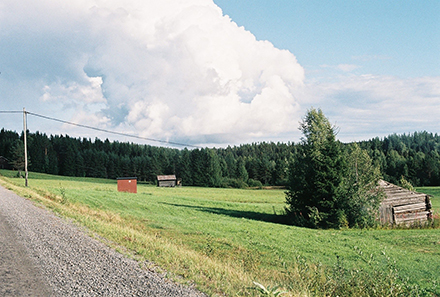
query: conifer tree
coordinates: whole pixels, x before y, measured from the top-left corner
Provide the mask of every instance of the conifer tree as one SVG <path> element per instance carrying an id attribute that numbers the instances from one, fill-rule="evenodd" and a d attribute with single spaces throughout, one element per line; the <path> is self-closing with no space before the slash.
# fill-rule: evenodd
<path id="1" fill-rule="evenodd" d="M 344 150 L 342 144 L 336 140 L 336 128 L 332 126 L 321 110 L 312 109 L 306 115 L 301 124 L 300 128 L 305 136 L 291 165 L 289 179 L 289 190 L 286 194 L 287 211 L 291 216 L 294 224 L 311 227 L 334 227 L 353 226 L 366 227 L 374 224 L 377 211 L 382 197 L 379 191 L 375 191 L 380 175 L 379 166 L 375 166 L 367 152 L 362 150 L 356 143 Z"/>
<path id="2" fill-rule="evenodd" d="M 192 173 L 191 168 L 191 162 L 190 151 L 186 148 L 181 151 L 181 155 L 177 174 L 182 180 L 183 185 L 193 185 Z"/>
<path id="3" fill-rule="evenodd" d="M 249 177 L 245 167 L 245 162 L 243 158 L 241 157 L 239 157 L 237 163 L 237 174 L 236 172 L 237 179 L 238 179 L 246 183 L 247 182 Z"/>
<path id="4" fill-rule="evenodd" d="M 304 135 L 298 153 L 291 166 L 287 196 L 287 211 L 292 217 L 294 223 L 305 226 L 314 227 L 330 227 L 337 226 L 338 222 L 338 210 L 340 202 L 340 186 L 343 180 L 344 171 L 346 167 L 344 161 L 340 143 L 335 138 L 336 133 L 335 128 L 324 115 L 322 111 L 312 108 L 307 113 L 300 125 L 300 129 Z"/>
<path id="5" fill-rule="evenodd" d="M 11 148 L 11 153 L 12 157 L 11 164 L 12 165 L 14 169 L 18 171 L 18 175 L 21 176 L 21 171 L 25 171 L 25 164 L 24 147 L 23 142 L 20 140 L 16 140 Z M 31 164 L 30 161 L 30 157 L 28 153 L 28 166 L 32 165 Z"/>

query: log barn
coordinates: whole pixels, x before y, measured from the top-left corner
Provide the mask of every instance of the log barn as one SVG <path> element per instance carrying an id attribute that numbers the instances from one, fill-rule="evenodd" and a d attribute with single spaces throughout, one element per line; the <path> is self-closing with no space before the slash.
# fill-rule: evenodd
<path id="1" fill-rule="evenodd" d="M 428 195 L 409 190 L 382 180 L 379 180 L 379 187 L 384 191 L 385 197 L 381 204 L 379 211 L 380 211 L 380 222 L 383 224 L 394 224 L 398 225 L 403 224 L 409 225 L 418 222 L 425 222 L 432 217 L 431 204 L 430 198 Z"/>
<path id="2" fill-rule="evenodd" d="M 157 177 L 158 187 L 175 187 L 177 184 L 177 179 L 175 175 L 158 175 Z"/>

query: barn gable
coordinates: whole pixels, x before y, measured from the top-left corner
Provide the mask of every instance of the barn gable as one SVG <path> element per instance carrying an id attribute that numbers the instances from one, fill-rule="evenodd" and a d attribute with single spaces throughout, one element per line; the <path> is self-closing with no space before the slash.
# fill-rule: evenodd
<path id="1" fill-rule="evenodd" d="M 416 222 L 423 222 L 428 220 L 432 215 L 430 199 L 428 195 L 408 190 L 385 181 L 379 181 L 379 187 L 385 192 L 385 197 L 380 206 L 380 222 L 383 224 L 410 224 Z"/>

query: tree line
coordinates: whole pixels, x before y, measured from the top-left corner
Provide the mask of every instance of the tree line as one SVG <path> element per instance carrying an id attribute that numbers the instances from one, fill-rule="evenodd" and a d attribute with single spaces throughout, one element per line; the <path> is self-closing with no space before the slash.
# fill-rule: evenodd
<path id="1" fill-rule="evenodd" d="M 29 133 L 27 139 L 30 171 L 68 176 L 108 178 L 112 179 L 125 176 L 136 176 L 140 182 L 156 182 L 157 175 L 173 174 L 182 179 L 183 185 L 215 187 L 259 187 L 263 185 L 280 186 L 288 186 L 289 180 L 290 164 L 297 159 L 301 150 L 301 143 L 283 143 L 263 142 L 223 148 L 178 149 L 131 143 L 87 138 L 73 138 L 66 135 L 48 135 L 39 132 Z M 378 166 L 381 174 L 385 180 L 398 184 L 402 177 L 409 181 L 415 186 L 440 186 L 440 135 L 424 132 L 400 135 L 394 134 L 382 139 L 376 138 L 358 143 L 359 147 L 368 154 L 374 164 Z M 23 133 L 1 129 L 0 134 L 0 155 L 9 160 L 9 165 L 18 170 L 22 163 L 19 159 L 22 154 L 23 142 Z M 352 144 L 341 144 L 342 148 L 350 146 Z"/>
<path id="2" fill-rule="evenodd" d="M 383 179 L 398 185 L 402 177 L 409 181 L 413 186 L 440 186 L 440 137 L 437 133 L 435 134 L 424 131 L 400 135 L 394 134 L 382 139 L 377 137 L 367 141 L 360 142 L 359 145 L 362 149 L 366 150 L 375 163 L 379 166 Z"/>
<path id="3" fill-rule="evenodd" d="M 136 176 L 140 182 L 156 182 L 157 175 L 175 174 L 185 185 L 215 187 L 235 187 L 273 185 L 285 185 L 287 177 L 288 160 L 292 157 L 295 148 L 294 144 L 274 143 L 267 143 L 253 144 L 217 149 L 206 148 L 192 149 L 177 149 L 123 142 L 85 138 L 73 138 L 66 135 L 48 135 L 38 132 L 33 133 L 28 132 L 27 137 L 29 164 L 29 171 L 67 176 L 109 178 L 113 179 L 126 176 Z M 23 155 L 23 134 L 3 129 L 0 132 L 0 155 L 9 160 L 9 164 L 19 171 L 24 162 L 17 161 L 18 157 Z"/>

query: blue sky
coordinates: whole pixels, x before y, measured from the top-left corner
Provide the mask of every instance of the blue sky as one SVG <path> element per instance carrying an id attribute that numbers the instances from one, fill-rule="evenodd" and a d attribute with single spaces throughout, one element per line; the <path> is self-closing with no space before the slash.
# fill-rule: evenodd
<path id="1" fill-rule="evenodd" d="M 214 0 L 216 4 L 239 25 L 250 31 L 259 39 L 271 41 L 278 48 L 287 49 L 295 54 L 300 64 L 311 71 L 318 69 L 323 65 L 353 64 L 359 66 L 357 73 L 369 73 L 379 75 L 392 75 L 403 77 L 436 76 L 440 75 L 440 1 L 391 1 L 387 0 L 373 1 L 318 1 L 314 0 L 244 1 Z"/>
<path id="2" fill-rule="evenodd" d="M 299 142 L 301 134 L 298 129 L 300 120 L 311 107 L 322 109 L 332 123 L 339 127 L 338 139 L 347 142 L 425 130 L 437 134 L 440 129 L 440 1 L 292 1 L 170 0 L 155 1 L 125 0 L 102 1 L 98 0 L 3 0 L 0 5 L 0 110 L 20 110 L 24 107 L 31 112 L 67 121 L 147 138 L 203 146 L 216 147 L 263 141 Z M 29 116 L 29 130 L 52 134 L 67 134 L 74 137 L 107 138 L 123 141 L 140 141 L 131 138 L 108 134 Z M 12 130 L 22 130 L 22 118 L 17 115 L 0 114 L 0 126 Z M 148 144 L 163 145 L 157 142 L 143 141 Z"/>
<path id="3" fill-rule="evenodd" d="M 439 132 L 439 93 L 440 83 L 438 79 L 440 75 L 440 1 L 306 1 L 240 1 L 214 0 L 231 19 L 253 33 L 258 39 L 271 41 L 276 47 L 288 50 L 294 54 L 305 71 L 305 81 L 312 88 L 328 84 L 340 89 L 336 93 L 332 90 L 323 90 L 311 100 L 310 104 L 323 109 L 324 113 L 341 128 L 339 137 L 344 141 L 353 141 L 371 138 L 377 136 L 381 137 L 394 133 L 409 133 L 421 130 L 427 130 L 435 133 Z M 420 81 L 427 77 L 436 78 L 427 86 Z M 437 89 L 428 95 L 421 95 L 426 89 Z M 350 116 L 350 110 L 361 110 L 358 115 Z M 403 85 L 415 84 L 406 91 Z M 371 88 L 358 86 L 361 85 L 373 84 Z M 403 116 L 393 116 L 397 112 L 401 112 Z M 392 93 L 395 87 L 395 95 L 385 93 Z M 354 79 L 357 83 L 351 84 Z"/>

